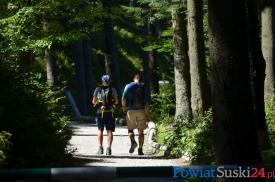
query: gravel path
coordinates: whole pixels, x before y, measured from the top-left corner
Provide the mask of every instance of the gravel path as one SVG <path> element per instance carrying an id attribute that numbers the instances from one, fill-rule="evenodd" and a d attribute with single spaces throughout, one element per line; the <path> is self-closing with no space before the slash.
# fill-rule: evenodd
<path id="1" fill-rule="evenodd" d="M 95 124 L 79 124 L 75 122 L 72 122 L 71 125 L 73 129 L 73 135 L 70 144 L 71 144 L 70 149 L 75 150 L 74 157 L 78 158 L 85 162 L 80 165 L 85 166 L 102 166 L 125 167 L 150 166 L 168 166 L 183 165 L 183 161 L 180 159 L 166 159 L 162 157 L 156 157 L 145 153 L 145 156 L 137 156 L 137 149 L 133 154 L 129 154 L 128 151 L 130 146 L 130 142 L 128 138 L 127 132 L 127 128 L 122 126 L 116 127 L 116 131 L 114 133 L 114 139 L 112 147 L 112 156 L 100 155 L 95 155 L 98 147 L 97 140 L 97 128 Z M 104 135 L 104 144 L 106 144 L 106 132 Z M 137 133 L 137 131 L 134 132 Z M 137 135 L 136 138 L 137 141 Z"/>

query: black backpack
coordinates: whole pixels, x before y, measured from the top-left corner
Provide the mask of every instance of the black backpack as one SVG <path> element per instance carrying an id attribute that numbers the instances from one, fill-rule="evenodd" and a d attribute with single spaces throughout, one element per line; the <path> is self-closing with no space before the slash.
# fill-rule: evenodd
<path id="1" fill-rule="evenodd" d="M 130 101 L 132 106 L 135 107 L 141 107 L 145 106 L 145 95 L 144 86 L 140 84 L 135 84 L 130 90 L 133 96 L 131 100 Z"/>
<path id="2" fill-rule="evenodd" d="M 113 103 L 113 99 L 112 88 L 110 87 L 101 87 L 103 93 L 103 97 L 102 104 L 105 108 L 107 110 L 112 108 Z"/>

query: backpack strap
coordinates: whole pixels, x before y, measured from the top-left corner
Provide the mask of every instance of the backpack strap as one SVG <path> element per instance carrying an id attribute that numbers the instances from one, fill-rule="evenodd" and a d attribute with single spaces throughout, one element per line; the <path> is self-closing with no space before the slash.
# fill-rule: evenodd
<path id="1" fill-rule="evenodd" d="M 104 96 L 103 101 L 103 106 L 106 104 L 106 100 L 110 101 L 108 100 L 110 99 L 111 108 L 110 109 L 112 113 L 112 117 L 114 117 L 114 113 L 115 105 L 112 103 L 113 95 L 112 87 L 109 87 L 105 88 L 101 87 L 101 92 L 103 95 Z M 104 116 L 105 108 L 101 109 L 101 118 L 105 117 Z M 105 90 L 108 89 L 108 94 L 105 94 Z M 105 98 L 107 97 L 112 97 L 110 98 Z"/>

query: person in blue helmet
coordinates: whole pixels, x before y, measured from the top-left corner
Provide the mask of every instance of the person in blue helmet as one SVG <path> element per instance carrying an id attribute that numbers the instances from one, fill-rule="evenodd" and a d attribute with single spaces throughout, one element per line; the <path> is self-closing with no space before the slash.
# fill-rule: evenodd
<path id="1" fill-rule="evenodd" d="M 106 155 L 110 155 L 112 154 L 111 147 L 113 139 L 113 133 L 115 130 L 114 108 L 119 102 L 118 97 L 118 95 L 116 89 L 111 86 L 110 76 L 108 75 L 103 75 L 101 79 L 102 83 L 96 88 L 93 94 L 92 104 L 97 108 L 97 112 L 96 121 L 98 129 L 98 139 L 99 147 L 97 153 L 98 154 L 102 154 L 104 153 L 103 142 L 103 133 L 105 127 L 107 131 L 107 142 Z"/>
<path id="2" fill-rule="evenodd" d="M 146 94 L 145 90 L 144 85 L 142 82 L 142 77 L 140 73 L 136 73 L 133 77 L 131 82 L 125 86 L 122 98 L 122 106 L 123 112 L 127 112 L 126 116 L 128 129 L 128 134 L 131 142 L 131 146 L 129 150 L 129 154 L 134 152 L 136 147 L 139 146 L 138 149 L 138 155 L 144 155 L 143 151 L 144 135 L 144 130 L 146 127 L 146 123 L 149 119 L 149 111 L 148 102 L 146 98 Z M 135 138 L 134 129 L 138 129 L 139 137 L 139 145 L 136 143 Z"/>

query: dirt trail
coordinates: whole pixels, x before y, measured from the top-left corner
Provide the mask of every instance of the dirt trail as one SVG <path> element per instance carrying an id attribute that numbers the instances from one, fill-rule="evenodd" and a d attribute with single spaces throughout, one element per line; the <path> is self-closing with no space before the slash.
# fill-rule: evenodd
<path id="1" fill-rule="evenodd" d="M 80 124 L 72 121 L 71 125 L 73 129 L 73 135 L 70 144 L 71 144 L 70 149 L 75 149 L 74 156 L 87 162 L 80 165 L 87 166 L 104 166 L 121 167 L 156 166 L 172 166 L 183 165 L 182 159 L 166 159 L 163 157 L 156 157 L 145 153 L 145 156 L 137 156 L 137 149 L 133 154 L 129 154 L 128 151 L 130 146 L 130 142 L 128 138 L 127 132 L 127 128 L 123 126 L 116 127 L 116 131 L 114 133 L 114 139 L 112 147 L 112 156 L 101 155 L 97 155 L 96 152 L 98 147 L 97 140 L 97 128 L 95 124 Z M 106 144 L 106 131 L 104 134 L 104 144 Z M 137 131 L 134 132 L 137 133 Z"/>

